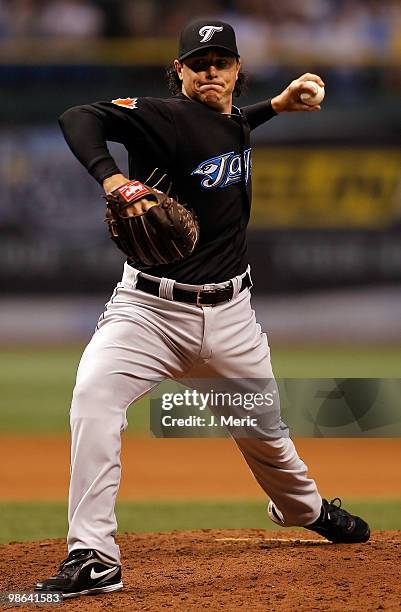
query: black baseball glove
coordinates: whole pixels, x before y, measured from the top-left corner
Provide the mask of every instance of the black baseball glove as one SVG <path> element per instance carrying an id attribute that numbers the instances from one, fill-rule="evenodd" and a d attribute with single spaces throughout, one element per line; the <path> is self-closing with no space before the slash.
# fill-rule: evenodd
<path id="1" fill-rule="evenodd" d="M 169 263 L 186 258 L 192 253 L 198 241 L 199 235 L 199 227 L 195 216 L 186 208 L 168 195 L 136 180 L 132 180 L 119 187 L 106 196 L 107 205 L 106 220 L 112 239 L 125 254 L 134 261 L 150 266 Z M 142 199 L 156 203 L 145 212 L 136 215 L 132 205 Z"/>

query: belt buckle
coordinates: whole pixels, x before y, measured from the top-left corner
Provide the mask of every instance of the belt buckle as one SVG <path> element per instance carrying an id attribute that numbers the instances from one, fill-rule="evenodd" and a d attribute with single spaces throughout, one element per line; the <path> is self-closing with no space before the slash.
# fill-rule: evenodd
<path id="1" fill-rule="evenodd" d="M 203 306 L 214 306 L 217 304 L 211 303 L 205 303 L 200 301 L 201 299 L 201 293 L 209 293 L 213 294 L 216 293 L 216 289 L 198 289 L 196 293 L 196 305 L 200 307 Z"/>

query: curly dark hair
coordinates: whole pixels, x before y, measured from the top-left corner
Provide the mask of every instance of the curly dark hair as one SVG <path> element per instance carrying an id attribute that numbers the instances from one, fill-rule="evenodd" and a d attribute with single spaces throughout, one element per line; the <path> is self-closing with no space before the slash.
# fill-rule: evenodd
<path id="1" fill-rule="evenodd" d="M 179 78 L 174 66 L 173 62 L 167 66 L 166 71 L 165 77 L 167 84 L 169 90 L 172 95 L 176 95 L 182 92 L 182 82 Z M 244 72 L 240 71 L 233 92 L 233 96 L 238 97 L 244 93 L 248 79 L 247 75 Z"/>

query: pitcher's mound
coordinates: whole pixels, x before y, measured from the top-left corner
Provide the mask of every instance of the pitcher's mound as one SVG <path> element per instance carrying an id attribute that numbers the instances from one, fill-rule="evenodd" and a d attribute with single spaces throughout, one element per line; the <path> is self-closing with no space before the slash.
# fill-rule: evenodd
<path id="1" fill-rule="evenodd" d="M 127 534 L 118 537 L 122 555 L 124 590 L 118 593 L 66 600 L 63 609 L 70 611 L 130 611 L 141 610 L 158 611 L 166 608 L 183 611 L 203 609 L 233 611 L 241 609 L 249 610 L 310 612 L 314 610 L 346 611 L 401 610 L 401 585 L 399 574 L 401 551 L 401 532 L 374 532 L 369 543 L 358 545 L 334 545 L 305 530 L 266 531 L 252 529 L 248 530 L 203 530 L 186 532 Z M 64 540 L 52 540 L 46 542 L 16 543 L 0 546 L 0 591 L 32 591 L 36 581 L 55 574 L 60 562 L 67 556 Z M 28 609 L 40 609 L 31 605 Z"/>

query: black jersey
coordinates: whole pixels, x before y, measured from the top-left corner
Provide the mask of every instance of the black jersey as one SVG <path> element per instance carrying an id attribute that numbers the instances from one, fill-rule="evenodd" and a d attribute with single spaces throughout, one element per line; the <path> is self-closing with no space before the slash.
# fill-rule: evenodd
<path id="1" fill-rule="evenodd" d="M 106 141 L 115 141 L 125 145 L 129 156 L 129 177 L 144 182 L 154 170 L 158 169 L 150 183 L 166 174 L 166 178 L 157 187 L 162 190 L 172 183 L 171 195 L 194 210 L 199 221 L 200 237 L 197 247 L 187 259 L 170 264 L 149 267 L 130 261 L 136 268 L 155 276 L 172 278 L 179 282 L 194 284 L 217 283 L 243 273 L 246 268 L 246 232 L 250 211 L 252 166 L 250 140 L 250 130 L 276 115 L 268 101 L 239 109 L 233 107 L 232 114 L 223 114 L 202 103 L 190 99 L 181 94 L 173 98 L 163 99 L 146 97 L 120 99 L 75 107 L 60 116 L 60 124 L 66 139 L 73 152 L 100 184 L 105 178 L 121 172 L 108 150 Z"/>

